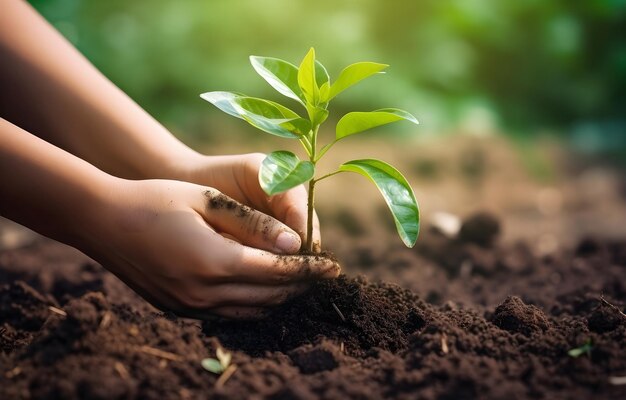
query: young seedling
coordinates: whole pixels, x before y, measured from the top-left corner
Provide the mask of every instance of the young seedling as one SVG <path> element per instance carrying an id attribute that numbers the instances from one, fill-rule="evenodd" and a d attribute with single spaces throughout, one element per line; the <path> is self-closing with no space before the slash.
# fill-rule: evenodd
<path id="1" fill-rule="evenodd" d="M 577 358 L 584 354 L 587 354 L 587 356 L 591 356 L 591 350 L 594 348 L 590 339 L 587 339 L 583 345 L 579 347 L 575 348 L 569 350 L 567 354 L 571 357 L 573 358 Z"/>
<path id="2" fill-rule="evenodd" d="M 230 365 L 232 356 L 231 353 L 225 351 L 219 346 L 216 351 L 216 358 L 206 358 L 201 361 L 202 367 L 208 371 L 218 375 L 220 375 L 227 370 Z"/>
<path id="3" fill-rule="evenodd" d="M 300 160 L 293 152 L 281 150 L 270 153 L 263 161 L 259 173 L 259 183 L 267 195 L 274 195 L 288 190 L 298 185 L 308 182 L 307 242 L 304 250 L 313 251 L 312 233 L 316 183 L 342 172 L 354 172 L 365 176 L 377 186 L 392 213 L 399 236 L 406 246 L 414 247 L 419 231 L 419 209 L 412 188 L 400 172 L 385 162 L 374 159 L 359 159 L 342 163 L 336 170 L 316 176 L 316 167 L 321 158 L 338 142 L 348 137 L 379 126 L 402 120 L 418 124 L 415 117 L 402 109 L 386 108 L 368 112 L 350 112 L 340 118 L 336 126 L 334 139 L 320 147 L 318 143 L 319 128 L 329 115 L 328 107 L 331 100 L 345 90 L 366 78 L 383 72 L 389 65 L 370 62 L 361 62 L 350 65 L 342 71 L 336 81 L 332 83 L 326 69 L 315 57 L 315 50 L 311 48 L 298 67 L 288 62 L 276 58 L 251 56 L 250 61 L 255 71 L 280 93 L 300 103 L 306 111 L 307 117 L 303 117 L 285 106 L 269 100 L 245 96 L 239 93 L 218 91 L 205 93 L 200 96 L 226 113 L 238 118 L 267 133 L 289 139 L 297 139 L 302 145 L 309 160 Z"/>

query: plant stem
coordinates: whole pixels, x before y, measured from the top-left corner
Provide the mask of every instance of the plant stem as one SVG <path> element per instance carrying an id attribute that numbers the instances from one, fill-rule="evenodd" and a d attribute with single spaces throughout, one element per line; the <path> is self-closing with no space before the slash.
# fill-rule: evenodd
<path id="1" fill-rule="evenodd" d="M 306 246 L 306 250 L 313 253 L 313 237 L 312 239 L 313 231 L 313 216 L 314 206 L 315 184 L 315 180 L 311 179 L 309 182 L 308 198 L 307 231 L 306 237 L 307 239 Z"/>
<path id="2" fill-rule="evenodd" d="M 326 153 L 338 140 L 336 139 L 321 148 L 321 150 L 318 156 L 316 161 L 322 158 Z"/>
<path id="3" fill-rule="evenodd" d="M 322 176 L 319 178 L 315 179 L 315 182 L 318 182 L 331 176 L 333 176 L 342 172 L 344 172 L 339 170 Z"/>
<path id="4" fill-rule="evenodd" d="M 306 246 L 305 250 L 313 253 L 313 216 L 314 212 L 315 190 L 315 180 L 314 178 L 309 181 L 308 199 L 307 208 L 307 225 Z M 314 166 L 317 162 L 316 158 L 317 146 L 317 135 L 319 126 L 314 126 L 311 133 L 310 148 L 311 148 L 310 159 Z"/>

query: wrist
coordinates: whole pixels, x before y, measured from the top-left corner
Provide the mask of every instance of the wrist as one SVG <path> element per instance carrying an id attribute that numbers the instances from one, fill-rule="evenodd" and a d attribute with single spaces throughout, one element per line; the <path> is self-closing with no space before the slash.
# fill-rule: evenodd
<path id="1" fill-rule="evenodd" d="M 211 157 L 201 154 L 190 148 L 187 148 L 169 156 L 164 161 L 159 168 L 150 178 L 165 179 L 184 181 L 192 182 L 195 176 L 197 171 L 205 165 Z"/>

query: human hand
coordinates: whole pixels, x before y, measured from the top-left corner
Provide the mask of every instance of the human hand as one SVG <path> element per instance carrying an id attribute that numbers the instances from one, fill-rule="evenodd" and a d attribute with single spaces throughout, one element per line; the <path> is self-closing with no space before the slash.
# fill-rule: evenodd
<path id="1" fill-rule="evenodd" d="M 203 185 L 214 187 L 240 202 L 274 217 L 287 225 L 297 232 L 300 236 L 302 243 L 306 243 L 307 207 L 307 193 L 305 188 L 301 185 L 290 190 L 270 197 L 261 189 L 258 179 L 259 169 L 265 155 L 261 153 L 250 153 L 250 154 L 219 156 L 202 156 L 191 158 L 182 163 L 183 167 L 180 168 L 179 179 Z M 318 217 L 314 213 L 313 234 L 314 251 L 319 252 L 321 248 L 321 240 Z"/>
<path id="2" fill-rule="evenodd" d="M 267 310 L 304 291 L 311 280 L 337 277 L 340 267 L 329 259 L 314 256 L 278 255 L 273 253 L 295 253 L 301 244 L 294 232 L 276 219 L 243 205 L 214 189 L 184 182 L 163 180 L 130 181 L 116 180 L 115 186 L 108 189 L 101 203 L 96 205 L 87 223 L 86 235 L 74 245 L 95 259 L 156 306 L 172 310 L 184 316 L 203 318 L 211 314 L 237 318 L 252 318 L 262 316 Z M 293 241 L 278 239 L 285 235 L 294 235 Z"/>

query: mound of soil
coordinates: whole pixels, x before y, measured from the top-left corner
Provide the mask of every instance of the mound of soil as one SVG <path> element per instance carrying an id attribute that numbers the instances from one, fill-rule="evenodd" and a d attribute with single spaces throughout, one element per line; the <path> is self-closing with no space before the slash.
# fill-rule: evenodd
<path id="1" fill-rule="evenodd" d="M 498 224 L 482 216 L 471 222 L 457 240 L 425 234 L 417 250 L 383 247 L 373 243 L 344 258 L 351 273 L 367 271 L 369 275 L 397 284 L 345 277 L 317 283 L 304 295 L 280 307 L 262 321 L 188 320 L 154 310 L 111 274 L 73 250 L 44 239 L 27 248 L 0 253 L 0 399 L 168 399 L 241 398 L 264 399 L 369 398 L 431 399 L 626 398 L 626 386 L 618 379 L 626 374 L 626 244 L 587 239 L 576 249 L 538 258 L 524 246 L 494 247 Z M 226 380 L 201 368 L 201 359 L 214 356 L 218 346 L 231 351 L 235 371 Z"/>

